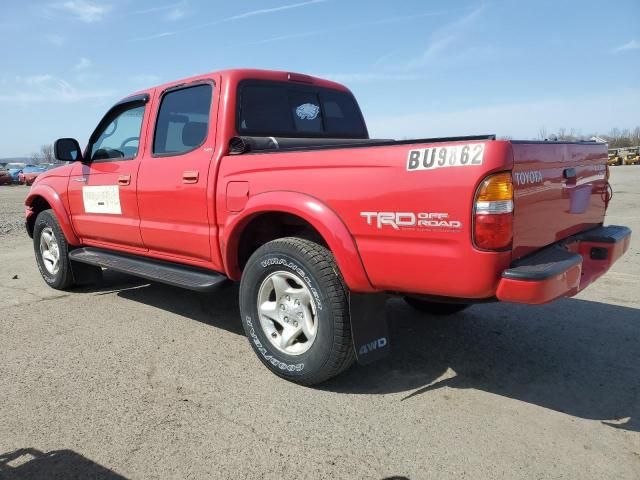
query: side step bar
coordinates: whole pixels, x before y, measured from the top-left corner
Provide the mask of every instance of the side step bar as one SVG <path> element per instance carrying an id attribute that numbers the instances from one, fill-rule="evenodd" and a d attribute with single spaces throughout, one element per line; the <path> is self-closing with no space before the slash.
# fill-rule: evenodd
<path id="1" fill-rule="evenodd" d="M 69 257 L 73 261 L 114 270 L 147 279 L 200 292 L 209 292 L 216 289 L 227 281 L 227 277 L 219 273 L 211 271 L 169 262 L 95 248 L 86 247 L 75 249 L 69 253 Z"/>

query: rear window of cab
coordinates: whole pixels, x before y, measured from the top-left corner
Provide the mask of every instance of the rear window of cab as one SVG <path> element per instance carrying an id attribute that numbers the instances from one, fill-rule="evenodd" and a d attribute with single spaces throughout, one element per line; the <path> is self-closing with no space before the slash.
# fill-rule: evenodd
<path id="1" fill-rule="evenodd" d="M 359 138 L 369 138 L 362 115 L 354 98 L 350 93 L 334 89 L 280 82 L 270 82 L 254 80 L 245 80 L 238 85 L 238 100 L 236 122 L 237 131 L 242 135 L 294 137 Z"/>

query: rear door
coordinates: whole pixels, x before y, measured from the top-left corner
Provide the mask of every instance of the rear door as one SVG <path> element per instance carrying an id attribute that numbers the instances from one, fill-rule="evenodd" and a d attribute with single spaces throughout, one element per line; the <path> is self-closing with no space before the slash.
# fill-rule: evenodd
<path id="1" fill-rule="evenodd" d="M 171 257 L 205 263 L 211 259 L 211 242 L 210 224 L 215 226 L 215 220 L 208 217 L 213 214 L 213 181 L 208 191 L 208 177 L 215 141 L 214 86 L 212 81 L 201 81 L 196 83 L 171 87 L 159 93 L 158 110 L 150 130 L 152 134 L 140 170 L 138 185 L 138 202 L 141 220 L 141 233 L 145 246 L 152 252 Z"/>
<path id="2" fill-rule="evenodd" d="M 101 121 L 89 141 L 85 155 L 87 162 L 76 162 L 71 173 L 68 186 L 68 198 L 73 225 L 77 234 L 86 243 L 144 250 L 140 230 L 140 219 L 136 195 L 136 185 L 141 154 L 144 144 L 144 128 L 148 119 L 147 103 L 150 97 L 147 93 L 124 100 L 112 108 Z"/>
<path id="3" fill-rule="evenodd" d="M 608 182 L 606 176 L 607 148 L 605 144 L 554 143 L 538 142 L 527 143 L 513 142 L 514 165 L 513 172 L 514 198 L 514 232 L 513 255 L 514 259 L 574 234 L 603 223 L 608 195 Z"/>

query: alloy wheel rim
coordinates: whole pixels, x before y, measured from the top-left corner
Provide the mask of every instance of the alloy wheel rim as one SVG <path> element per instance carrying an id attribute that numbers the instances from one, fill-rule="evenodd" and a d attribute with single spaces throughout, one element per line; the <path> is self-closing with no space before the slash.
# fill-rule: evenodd
<path id="1" fill-rule="evenodd" d="M 39 244 L 42 261 L 48 273 L 52 275 L 56 275 L 59 269 L 60 257 L 59 246 L 54 233 L 50 227 L 45 227 L 40 234 L 40 242 Z"/>
<path id="2" fill-rule="evenodd" d="M 283 271 L 277 271 L 266 277 L 260 287 L 258 295 L 257 304 L 261 328 L 270 342 L 278 351 L 290 355 L 299 355 L 307 352 L 317 337 L 318 321 L 316 307 L 310 290 L 301 278 L 291 272 Z"/>

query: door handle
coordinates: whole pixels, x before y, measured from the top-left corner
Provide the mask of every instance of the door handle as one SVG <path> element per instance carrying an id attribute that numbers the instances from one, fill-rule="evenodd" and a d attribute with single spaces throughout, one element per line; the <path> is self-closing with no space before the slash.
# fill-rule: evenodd
<path id="1" fill-rule="evenodd" d="M 131 180 L 131 176 L 129 175 L 120 175 L 118 178 L 118 185 L 125 186 L 129 185 Z"/>
<path id="2" fill-rule="evenodd" d="M 199 172 L 197 171 L 187 171 L 183 172 L 183 178 L 182 176 L 183 183 L 192 184 L 197 183 L 199 178 Z"/>

